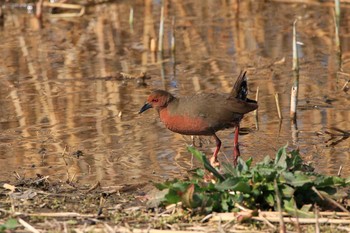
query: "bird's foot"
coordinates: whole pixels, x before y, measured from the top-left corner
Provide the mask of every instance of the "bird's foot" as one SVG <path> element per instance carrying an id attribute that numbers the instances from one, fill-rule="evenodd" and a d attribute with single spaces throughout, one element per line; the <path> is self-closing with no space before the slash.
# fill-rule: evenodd
<path id="1" fill-rule="evenodd" d="M 214 156 L 210 158 L 210 162 L 211 166 L 212 166 L 217 169 L 221 168 L 220 167 L 220 164 L 218 160 Z"/>
<path id="2" fill-rule="evenodd" d="M 234 159 L 233 164 L 235 168 L 238 164 L 238 157 L 237 157 L 235 158 Z"/>
<path id="3" fill-rule="evenodd" d="M 213 174 L 209 172 L 210 173 L 206 173 L 203 178 L 205 182 L 210 183 L 215 183 L 215 176 Z"/>

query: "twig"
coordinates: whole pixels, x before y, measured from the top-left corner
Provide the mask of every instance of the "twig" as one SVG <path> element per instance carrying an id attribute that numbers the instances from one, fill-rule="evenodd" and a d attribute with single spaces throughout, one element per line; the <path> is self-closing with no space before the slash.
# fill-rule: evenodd
<path id="1" fill-rule="evenodd" d="M 18 217 L 18 222 L 29 231 L 33 233 L 40 233 L 40 231 L 35 228 L 25 221 L 23 219 L 19 218 Z"/>
<path id="2" fill-rule="evenodd" d="M 277 227 L 273 225 L 267 218 L 263 216 L 262 219 L 264 223 L 265 223 L 271 228 L 275 231 L 278 230 L 275 228 Z"/>
<path id="3" fill-rule="evenodd" d="M 37 181 L 36 179 L 33 183 L 38 183 L 45 180 L 46 182 L 47 180 L 50 176 L 42 176 L 44 177 L 40 177 Z"/>
<path id="4" fill-rule="evenodd" d="M 320 233 L 320 227 L 318 219 L 319 219 L 318 212 L 318 208 L 316 204 L 315 207 L 315 233 Z"/>
<path id="5" fill-rule="evenodd" d="M 192 233 L 195 231 L 189 230 L 168 230 L 150 229 L 143 229 L 131 228 L 128 224 L 124 224 L 127 226 L 125 227 L 120 226 L 115 228 L 115 231 L 118 232 L 143 233 L 147 232 L 148 233 Z"/>
<path id="6" fill-rule="evenodd" d="M 214 214 L 209 214 L 203 218 L 200 222 L 202 223 L 206 221 L 212 217 L 213 215 Z"/>
<path id="7" fill-rule="evenodd" d="M 104 223 L 105 228 L 106 232 L 111 233 L 115 233 L 116 232 L 111 226 L 106 223 Z"/>
<path id="8" fill-rule="evenodd" d="M 348 214 L 348 216 L 350 216 L 350 212 L 344 207 L 334 200 L 323 194 L 313 186 L 312 189 L 322 200 L 326 200 L 330 203 L 337 207 Z"/>
<path id="9" fill-rule="evenodd" d="M 296 217 L 296 221 L 297 219 L 296 224 L 296 228 L 298 233 L 301 233 L 301 230 L 299 221 L 299 217 L 297 211 L 298 210 L 295 200 L 294 203 L 294 213 Z M 293 197 L 294 199 L 294 196 Z"/>
<path id="10" fill-rule="evenodd" d="M 254 211 L 243 206 L 236 202 L 234 205 L 235 207 L 239 209 L 245 211 L 252 212 Z"/>
<path id="11" fill-rule="evenodd" d="M 75 172 L 69 181 L 69 184 L 72 184 L 73 183 L 77 173 Z"/>
<path id="12" fill-rule="evenodd" d="M 332 224 L 350 224 L 350 220 L 344 219 L 336 219 L 322 218 L 318 218 L 318 222 L 321 224 L 325 223 Z M 316 222 L 315 218 L 300 218 L 299 220 L 300 224 L 309 224 L 316 223 Z M 286 223 L 292 223 L 296 221 L 296 218 L 291 218 L 287 217 L 289 218 L 283 218 L 283 221 Z M 276 218 L 269 217 L 271 218 L 265 218 L 267 219 L 271 222 L 280 222 L 280 218 L 278 217 L 274 217 Z M 252 217 L 252 219 L 260 221 L 264 221 L 262 217 Z"/>
<path id="13" fill-rule="evenodd" d="M 98 180 L 90 189 L 85 192 L 88 193 L 94 190 L 98 187 L 100 186 L 100 182 Z"/>
<path id="14" fill-rule="evenodd" d="M 342 89 L 342 91 L 347 92 L 349 88 L 346 86 L 349 84 L 350 80 L 347 80 L 343 86 Z"/>
<path id="15" fill-rule="evenodd" d="M 15 171 L 13 172 L 15 177 L 17 180 L 21 180 L 21 177 L 17 171 Z"/>
<path id="16" fill-rule="evenodd" d="M 78 13 L 70 13 L 54 14 L 49 15 L 52 17 L 79 17 L 85 14 L 85 7 L 81 5 L 76 4 L 58 3 L 50 2 L 46 1 L 42 3 L 44 7 L 59 8 L 69 9 L 80 10 L 80 12 Z"/>
<path id="17" fill-rule="evenodd" d="M 279 97 L 278 93 L 275 93 L 275 99 L 278 115 L 279 119 L 282 120 L 282 116 L 280 107 L 279 102 Z"/>
<path id="18" fill-rule="evenodd" d="M 350 227 L 348 227 L 338 226 L 337 229 L 347 231 L 345 232 L 350 232 Z"/>
<path id="19" fill-rule="evenodd" d="M 340 165 L 337 175 L 339 177 L 341 177 L 341 174 L 343 167 L 344 166 Z"/>
<path id="20" fill-rule="evenodd" d="M 350 74 L 345 72 L 339 71 L 337 73 L 345 76 L 350 77 Z"/>
<path id="21" fill-rule="evenodd" d="M 67 224 L 67 222 L 63 222 L 64 233 L 68 233 Z"/>
<path id="22" fill-rule="evenodd" d="M 255 110 L 254 111 L 256 125 L 256 129 L 259 130 L 259 124 L 258 115 L 258 111 L 257 109 Z M 256 92 L 255 100 L 258 102 L 259 96 L 259 87 L 258 85 Z"/>
<path id="23" fill-rule="evenodd" d="M 45 217 L 62 218 L 75 218 L 73 217 L 80 218 L 91 218 L 96 217 L 96 215 L 90 214 L 82 214 L 74 212 L 61 212 L 55 213 L 57 212 L 51 213 L 27 213 L 29 214 L 17 212 L 15 215 L 19 216 L 23 216 L 38 217 Z"/>
<path id="24" fill-rule="evenodd" d="M 68 164 L 64 157 L 65 151 L 66 153 L 67 146 L 67 144 L 64 148 L 63 152 L 62 152 L 61 156 L 64 161 L 64 162 L 67 167 Z"/>
<path id="25" fill-rule="evenodd" d="M 235 220 L 235 216 L 231 213 L 213 213 L 213 218 L 212 216 L 211 221 L 218 221 L 219 217 L 220 219 L 221 217 L 222 221 L 228 221 Z M 323 212 L 319 212 L 320 216 L 330 216 L 335 219 L 339 219 L 343 217 L 347 217 L 350 215 L 347 213 L 341 212 L 325 211 Z M 259 217 L 264 217 L 268 219 L 278 219 L 280 214 L 279 212 L 275 211 L 259 211 Z M 287 219 L 292 218 L 289 216 L 291 215 L 286 212 L 282 212 L 282 216 Z M 301 224 L 302 222 L 303 224 L 302 219 L 306 219 L 304 218 L 299 218 Z"/>
<path id="26" fill-rule="evenodd" d="M 322 199 L 320 200 L 324 200 L 324 198 L 322 194 L 313 186 L 311 189 Z"/>
<path id="27" fill-rule="evenodd" d="M 220 218 L 217 228 L 218 232 L 223 233 L 225 233 L 224 229 L 223 231 L 222 222 Z"/>
<path id="28" fill-rule="evenodd" d="M 278 189 L 277 181 L 275 178 L 274 183 L 274 187 L 276 195 L 277 209 L 278 209 L 279 217 L 280 229 L 280 233 L 285 233 L 286 231 L 286 229 L 283 217 L 282 211 L 282 207 L 279 190 Z"/>
<path id="29" fill-rule="evenodd" d="M 270 213 L 264 212 L 263 213 L 259 213 L 259 217 L 253 216 L 252 218 L 253 220 L 262 221 L 266 221 L 266 219 L 271 222 L 276 223 L 280 222 L 281 220 L 279 216 L 278 217 L 279 213 L 275 212 L 274 212 Z M 340 217 L 334 218 L 329 218 L 323 217 L 318 219 L 318 222 L 321 224 L 325 223 L 334 224 L 350 224 L 350 219 L 338 218 Z M 213 217 L 209 220 L 212 221 L 219 221 L 220 218 L 221 220 L 222 221 L 231 221 L 235 219 L 235 216 L 231 213 L 215 213 L 217 214 L 213 214 Z M 316 223 L 315 218 L 299 218 L 299 223 L 302 224 L 312 224 Z M 296 218 L 292 217 L 283 217 L 283 222 L 286 223 L 292 223 L 296 222 Z M 337 216 L 339 216 L 348 217 L 344 213 L 336 212 Z M 272 214 L 273 213 L 275 215 L 273 216 L 268 216 L 268 214 Z M 320 212 L 320 215 L 323 215 L 323 212 Z M 286 214 L 287 216 L 287 213 L 282 212 L 282 214 Z M 331 215 L 331 212 L 329 212 L 329 215 Z M 267 216 L 262 216 L 265 215 Z"/>

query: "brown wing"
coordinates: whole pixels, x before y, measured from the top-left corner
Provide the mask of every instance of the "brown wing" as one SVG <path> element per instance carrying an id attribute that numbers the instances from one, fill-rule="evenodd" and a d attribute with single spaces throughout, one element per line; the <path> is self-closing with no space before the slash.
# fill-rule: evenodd
<path id="1" fill-rule="evenodd" d="M 208 123 L 209 126 L 218 129 L 228 127 L 234 123 L 238 123 L 244 114 L 254 110 L 258 107 L 256 103 L 251 103 L 235 98 L 228 98 L 228 94 L 200 94 L 195 96 L 180 98 L 176 104 L 171 106 L 168 106 L 170 114 L 177 115 L 185 115 L 191 118 L 197 118 L 199 117 Z"/>

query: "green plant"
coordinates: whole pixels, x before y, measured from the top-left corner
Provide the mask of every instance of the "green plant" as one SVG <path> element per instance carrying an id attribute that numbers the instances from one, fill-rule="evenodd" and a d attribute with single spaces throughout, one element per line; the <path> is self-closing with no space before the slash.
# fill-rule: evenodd
<path id="1" fill-rule="evenodd" d="M 12 230 L 18 227 L 18 223 L 16 219 L 8 219 L 4 224 L 0 224 L 0 232 L 5 232 L 7 230 Z"/>
<path id="2" fill-rule="evenodd" d="M 348 196 L 340 187 L 345 187 L 350 185 L 350 178 L 342 178 L 335 176 L 327 176 L 314 172 L 313 167 L 304 163 L 297 149 L 287 153 L 287 145 L 278 150 L 274 160 L 268 157 L 253 167 L 251 158 L 246 161 L 239 159 L 236 167 L 230 164 L 223 164 L 222 174 L 210 165 L 204 154 L 191 147 L 188 149 L 204 166 L 216 178 L 216 182 L 206 182 L 205 177 L 209 175 L 202 169 L 195 169 L 192 179 L 183 181 L 178 179 L 155 185 L 159 190 L 169 190 L 162 200 L 163 205 L 181 202 L 184 207 L 206 212 L 216 211 L 219 212 L 235 211 L 237 204 L 244 206 L 251 209 L 272 210 L 277 210 L 277 194 L 281 201 L 282 209 L 294 215 L 305 216 L 311 216 L 313 212 L 310 212 L 312 205 L 316 203 L 320 206 L 326 206 L 333 202 L 330 200 L 339 200 Z"/>

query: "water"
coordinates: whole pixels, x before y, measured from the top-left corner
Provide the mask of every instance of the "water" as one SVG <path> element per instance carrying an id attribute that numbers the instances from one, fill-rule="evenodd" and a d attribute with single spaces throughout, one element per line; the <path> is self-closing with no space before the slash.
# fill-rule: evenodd
<path id="1" fill-rule="evenodd" d="M 32 177 L 37 174 L 48 175 L 53 179 L 73 179 L 83 184 L 99 181 L 104 185 L 113 185 L 157 181 L 185 175 L 187 170 L 198 165 L 187 151 L 186 146 L 192 143 L 191 138 L 170 132 L 160 122 L 155 111 L 138 114 L 148 95 L 153 89 L 165 89 L 178 96 L 202 92 L 229 92 L 236 77 L 241 70 L 248 70 L 250 98 L 255 98 L 255 92 L 259 87 L 259 119 L 257 128 L 254 115 L 250 113 L 242 120 L 242 127 L 248 128 L 249 134 L 240 137 L 241 153 L 244 159 L 251 157 L 257 162 L 267 155 L 273 156 L 280 147 L 288 143 L 291 148 L 299 148 L 305 160 L 312 161 L 318 171 L 334 175 L 342 164 L 344 168 L 341 174 L 350 176 L 350 140 L 339 133 L 334 128 L 349 132 L 350 126 L 350 94 L 340 90 L 349 76 L 337 73 L 338 67 L 334 41 L 333 8 L 325 4 L 290 4 L 277 1 L 267 3 L 252 1 L 237 2 L 187 1 L 168 2 L 165 12 L 164 52 L 162 59 L 150 51 L 149 45 L 158 35 L 160 8 L 159 2 L 146 0 L 94 5 L 87 7 L 85 16 L 74 18 L 52 17 L 45 12 L 41 28 L 35 17 L 21 10 L 5 8 L 6 17 L 1 32 L 0 87 L 0 181 L 10 181 L 14 179 L 13 172 L 25 177 Z M 296 17 L 301 63 L 297 131 L 293 130 L 289 117 L 290 92 L 292 83 L 292 24 Z M 341 38 L 343 51 L 342 72 L 348 73 L 349 38 L 346 33 L 348 9 L 342 8 Z M 224 144 L 218 158 L 222 161 L 231 160 L 233 141 L 233 130 L 226 130 L 218 133 Z M 145 71 L 150 78 L 144 86 L 135 78 L 115 79 L 122 72 L 136 76 Z M 203 136 L 203 146 L 198 148 L 210 157 L 215 147 L 215 140 Z M 278 92 L 283 119 L 279 121 L 274 96 Z M 171 54 L 170 45 L 172 30 L 175 30 L 176 54 Z M 130 6 L 134 8 L 134 23 L 132 28 L 129 23 Z M 339 134 L 333 138 L 329 132 Z M 171 22 L 175 15 L 175 27 Z"/>

